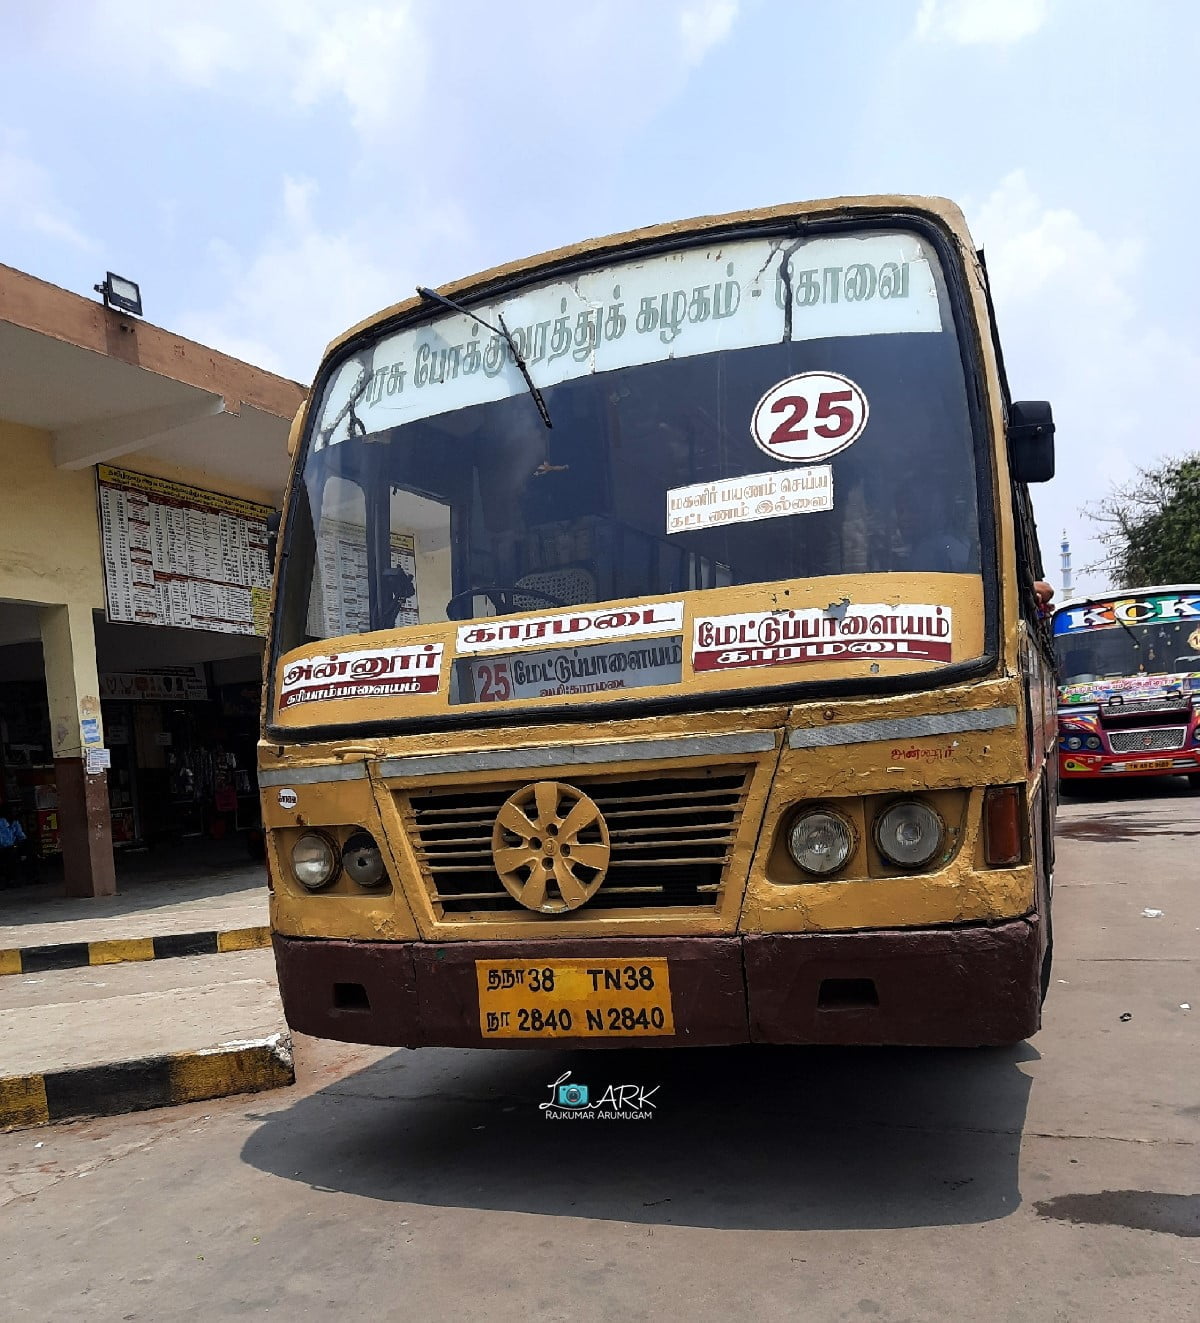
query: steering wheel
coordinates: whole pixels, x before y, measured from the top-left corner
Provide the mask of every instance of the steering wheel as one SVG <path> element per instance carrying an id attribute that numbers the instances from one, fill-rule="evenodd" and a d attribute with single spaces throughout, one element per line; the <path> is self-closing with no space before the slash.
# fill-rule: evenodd
<path id="1" fill-rule="evenodd" d="M 447 603 L 445 609 L 447 618 L 452 620 L 469 619 L 473 599 L 477 596 L 485 596 L 496 606 L 498 615 L 508 614 L 528 608 L 515 606 L 513 599 L 517 597 L 534 599 L 551 607 L 566 608 L 569 604 L 536 589 L 517 586 L 490 586 L 473 586 L 452 597 Z"/>

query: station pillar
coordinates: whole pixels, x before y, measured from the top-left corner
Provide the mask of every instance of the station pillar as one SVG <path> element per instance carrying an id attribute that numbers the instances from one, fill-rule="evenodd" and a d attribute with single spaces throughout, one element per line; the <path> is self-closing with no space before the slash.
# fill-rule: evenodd
<path id="1" fill-rule="evenodd" d="M 88 749 L 100 750 L 104 746 L 92 611 L 90 605 L 75 603 L 40 607 L 40 624 L 58 798 L 59 830 L 67 895 L 79 898 L 115 895 L 115 873 L 106 771 L 89 769 Z"/>

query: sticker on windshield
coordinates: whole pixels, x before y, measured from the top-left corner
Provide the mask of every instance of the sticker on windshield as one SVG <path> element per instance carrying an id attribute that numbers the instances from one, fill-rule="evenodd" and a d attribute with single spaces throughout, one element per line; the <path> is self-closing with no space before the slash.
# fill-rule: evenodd
<path id="1" fill-rule="evenodd" d="M 897 604 L 848 604 L 844 610 L 832 611 L 815 608 L 753 612 L 695 619 L 691 661 L 696 672 L 828 661 L 851 661 L 884 658 L 944 662 L 952 660 L 952 609 L 948 606 L 903 603 Z"/>
<path id="2" fill-rule="evenodd" d="M 752 415 L 751 433 L 757 447 L 776 460 L 790 463 L 811 462 L 831 457 L 848 447 L 861 435 L 868 421 L 869 407 L 865 394 L 856 383 L 840 374 L 814 371 L 796 375 L 777 383 L 761 397 Z"/>
<path id="3" fill-rule="evenodd" d="M 307 657 L 284 665 L 279 706 L 285 710 L 300 703 L 350 698 L 403 696 L 438 692 L 441 677 L 443 645 L 439 643 L 392 648 L 381 648 Z"/>
<path id="4" fill-rule="evenodd" d="M 518 618 L 513 620 L 487 619 L 458 628 L 457 647 L 459 653 L 476 653 L 501 649 L 559 643 L 576 644 L 600 640 L 609 640 L 680 630 L 683 624 L 684 603 L 680 600 L 675 602 L 643 603 L 620 607 L 582 608 L 560 614 Z"/>
<path id="5" fill-rule="evenodd" d="M 682 679 L 683 637 L 679 636 L 542 651 L 529 651 L 508 655 L 460 659 L 457 664 L 461 683 L 459 695 L 450 701 L 487 703 L 532 698 L 558 697 L 675 684 Z"/>
<path id="6" fill-rule="evenodd" d="M 672 489 L 667 492 L 667 534 L 712 527 L 723 524 L 747 522 L 796 514 L 831 510 L 833 506 L 833 478 L 831 465 L 815 465 L 793 472 L 782 471 L 749 475 Z"/>

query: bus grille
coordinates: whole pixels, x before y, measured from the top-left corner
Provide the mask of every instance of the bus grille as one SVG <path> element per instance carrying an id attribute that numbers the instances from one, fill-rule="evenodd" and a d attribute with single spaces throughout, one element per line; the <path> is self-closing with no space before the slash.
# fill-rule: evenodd
<path id="1" fill-rule="evenodd" d="M 1159 727 L 1146 729 L 1107 732 L 1110 747 L 1114 753 L 1132 753 L 1150 751 L 1167 751 L 1182 748 L 1186 738 L 1187 727 Z"/>
<path id="2" fill-rule="evenodd" d="M 715 908 L 741 817 L 749 769 L 721 769 L 697 775 L 646 776 L 636 779 L 572 778 L 569 783 L 589 795 L 603 813 L 609 829 L 611 853 L 607 876 L 598 891 L 573 917 L 582 918 L 605 911 L 635 909 Z M 505 890 L 492 862 L 492 830 L 499 808 L 521 783 L 480 790 L 408 792 L 414 846 L 433 900 L 445 916 L 513 914 L 532 916 Z"/>
<path id="3" fill-rule="evenodd" d="M 1103 717 L 1108 721 L 1125 717 L 1184 713 L 1188 711 L 1190 704 L 1189 696 L 1180 694 L 1150 698 L 1134 699 L 1112 698 L 1103 706 Z"/>

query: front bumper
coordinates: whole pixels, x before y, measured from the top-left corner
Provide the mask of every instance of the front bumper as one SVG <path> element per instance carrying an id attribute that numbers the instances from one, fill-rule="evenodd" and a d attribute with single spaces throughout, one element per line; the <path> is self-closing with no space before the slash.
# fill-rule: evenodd
<path id="1" fill-rule="evenodd" d="M 1060 773 L 1063 778 L 1075 780 L 1084 779 L 1108 780 L 1117 777 L 1188 775 L 1200 775 L 1200 748 L 1158 752 L 1118 754 L 1060 751 Z"/>
<path id="2" fill-rule="evenodd" d="M 1012 1044 L 1040 1028 L 1040 966 L 1044 947 L 1039 920 L 1033 916 L 992 926 L 837 934 L 802 934 L 456 943 L 370 942 L 273 936 L 279 980 L 287 1020 L 294 1030 L 317 1037 L 389 1046 L 532 1047 L 551 1048 L 710 1045 L 745 1043 L 964 1046 Z M 527 1041 L 485 1038 L 480 1027 L 475 960 L 635 959 L 658 956 L 669 960 L 675 1034 L 651 1038 L 590 1040 L 563 1037 Z"/>

